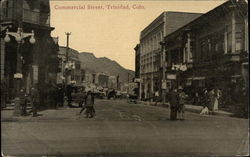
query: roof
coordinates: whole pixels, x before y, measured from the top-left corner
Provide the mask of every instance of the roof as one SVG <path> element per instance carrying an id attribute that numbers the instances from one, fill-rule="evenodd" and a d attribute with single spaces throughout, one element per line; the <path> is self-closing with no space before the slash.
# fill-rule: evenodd
<path id="1" fill-rule="evenodd" d="M 248 8 L 247 7 L 247 3 L 243 0 L 235 1 L 237 0 L 230 0 L 226 2 L 209 11 L 206 13 L 195 19 L 178 29 L 166 36 L 165 38 L 168 38 L 174 35 L 176 35 L 176 33 L 181 31 L 182 30 L 186 29 L 190 29 L 191 27 L 200 23 L 203 23 L 209 21 L 206 19 L 215 18 L 216 15 L 219 16 L 223 15 L 221 14 L 216 14 L 219 12 L 225 14 L 232 10 L 232 9 L 236 8 L 242 11 L 241 12 L 241 13 L 246 15 L 247 17 L 247 12 Z"/>
<path id="2" fill-rule="evenodd" d="M 145 28 L 141 31 L 141 37 L 140 35 L 141 40 L 143 38 L 153 30 L 159 26 L 159 25 L 164 23 L 164 13 L 166 16 L 166 33 L 168 34 L 179 28 L 192 20 L 202 15 L 201 13 L 185 12 L 184 12 L 166 11 L 162 13 L 154 20 Z"/>

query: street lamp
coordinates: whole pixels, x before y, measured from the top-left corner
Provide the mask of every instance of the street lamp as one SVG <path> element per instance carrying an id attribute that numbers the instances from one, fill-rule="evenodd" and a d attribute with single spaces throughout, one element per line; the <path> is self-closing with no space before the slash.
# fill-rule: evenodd
<path id="1" fill-rule="evenodd" d="M 13 36 L 17 42 L 18 43 L 17 50 L 17 57 L 16 72 L 14 75 L 16 85 L 15 100 L 15 110 L 14 114 L 16 115 L 20 115 L 21 113 L 19 93 L 20 92 L 21 80 L 23 78 L 22 71 L 22 64 L 23 58 L 20 53 L 20 48 L 22 43 L 24 43 L 24 38 L 30 37 L 29 43 L 34 44 L 36 41 L 34 37 L 34 33 L 33 29 L 31 33 L 24 33 L 22 29 L 23 28 L 18 27 L 17 32 L 9 32 L 8 28 L 6 31 L 6 35 L 4 39 L 5 42 L 9 42 L 11 41 L 10 36 Z"/>
<path id="2" fill-rule="evenodd" d="M 165 104 L 166 100 L 166 88 L 167 90 L 166 81 L 166 55 L 165 57 L 166 53 L 166 42 L 161 41 L 159 44 L 161 45 L 162 51 L 162 95 L 163 105 Z"/>

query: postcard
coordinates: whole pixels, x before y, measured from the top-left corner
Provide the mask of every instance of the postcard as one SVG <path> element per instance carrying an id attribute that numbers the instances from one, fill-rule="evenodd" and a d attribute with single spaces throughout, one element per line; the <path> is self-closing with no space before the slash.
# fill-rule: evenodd
<path id="1" fill-rule="evenodd" d="M 216 156 L 249 156 L 249 61 L 248 18 L 248 1 L 244 0 L 92 0 L 1 0 L 1 7 L 1 113 L 2 136 L 1 145 L 1 152 L 3 157 L 37 156 L 48 157 L 64 156 L 99 157 L 175 157 Z"/>

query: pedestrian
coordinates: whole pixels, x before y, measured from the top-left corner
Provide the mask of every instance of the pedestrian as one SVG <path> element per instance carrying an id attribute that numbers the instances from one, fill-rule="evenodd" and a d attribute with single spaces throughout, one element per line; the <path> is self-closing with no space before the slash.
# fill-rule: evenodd
<path id="1" fill-rule="evenodd" d="M 88 91 L 86 96 L 85 98 L 85 102 L 84 106 L 86 107 L 86 118 L 93 118 L 95 114 L 94 103 L 94 97 L 93 93 L 90 92 L 92 91 Z"/>
<path id="2" fill-rule="evenodd" d="M 82 107 L 81 108 L 79 115 L 86 109 L 86 105 L 85 107 L 86 103 L 85 104 L 87 95 L 85 91 L 83 89 L 82 98 L 81 96 L 82 100 L 80 103 L 82 104 L 78 106 Z"/>
<path id="3" fill-rule="evenodd" d="M 209 113 L 209 98 L 207 89 L 205 88 L 203 92 L 203 93 L 201 101 L 203 108 L 200 114 L 203 115 L 208 115 Z"/>
<path id="4" fill-rule="evenodd" d="M 155 93 L 155 106 L 157 106 L 157 103 L 161 101 L 160 98 L 159 92 L 158 89 Z"/>
<path id="5" fill-rule="evenodd" d="M 199 100 L 199 94 L 197 90 L 194 95 L 194 105 L 198 105 L 200 103 Z"/>
<path id="6" fill-rule="evenodd" d="M 215 94 L 214 89 L 211 89 L 209 93 L 208 92 L 209 102 L 208 108 L 210 111 L 214 111 L 213 108 L 214 110 L 215 98 Z"/>
<path id="7" fill-rule="evenodd" d="M 31 103 L 32 107 L 33 117 L 37 116 L 37 109 L 39 102 L 39 93 L 36 87 L 32 87 L 31 90 L 31 95 L 30 93 L 31 99 Z"/>
<path id="8" fill-rule="evenodd" d="M 72 107 L 72 103 L 71 105 L 72 101 L 72 90 L 73 90 L 71 85 L 67 85 L 66 91 L 68 104 L 69 107 Z"/>
<path id="9" fill-rule="evenodd" d="M 22 116 L 26 116 L 27 114 L 27 109 L 26 111 L 27 103 L 27 94 L 26 94 L 24 89 L 21 89 L 19 93 L 20 100 L 21 114 Z"/>
<path id="10" fill-rule="evenodd" d="M 63 107 L 64 101 L 64 92 L 63 88 L 61 84 L 59 84 L 57 88 L 57 106 L 62 107 Z"/>
<path id="11" fill-rule="evenodd" d="M 183 88 L 181 87 L 178 88 L 178 94 L 179 92 L 178 96 L 179 98 L 178 111 L 178 115 L 179 113 L 180 120 L 184 120 L 185 105 L 183 104 L 185 104 L 185 100 L 187 97 L 187 96 L 183 90 Z"/>
<path id="12" fill-rule="evenodd" d="M 220 93 L 219 89 L 216 89 L 214 95 L 214 100 L 213 111 L 219 110 L 218 109 L 219 103 Z"/>
<path id="13" fill-rule="evenodd" d="M 179 101 L 179 96 L 177 92 L 177 89 L 173 89 L 170 93 L 169 97 L 170 109 L 170 120 L 176 120 L 177 118 L 177 113 Z"/>

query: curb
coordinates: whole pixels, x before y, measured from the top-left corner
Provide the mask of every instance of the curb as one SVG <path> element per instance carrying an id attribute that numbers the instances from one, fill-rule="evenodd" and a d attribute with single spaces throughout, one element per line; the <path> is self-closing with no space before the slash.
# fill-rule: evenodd
<path id="1" fill-rule="evenodd" d="M 185 110 L 189 112 L 191 112 L 199 114 L 201 112 L 202 108 L 201 105 L 200 107 L 199 105 L 200 109 L 189 107 L 194 105 L 187 105 L 186 103 L 185 108 Z M 233 113 L 231 113 L 223 111 L 214 111 L 213 114 L 214 115 L 220 116 L 231 117 L 233 116 Z M 151 105 L 155 103 L 151 102 L 148 102 L 138 101 L 139 104 L 154 106 L 155 105 Z M 163 105 L 159 106 L 160 105 L 154 107 L 162 107 L 166 108 L 168 106 L 161 106 Z"/>

